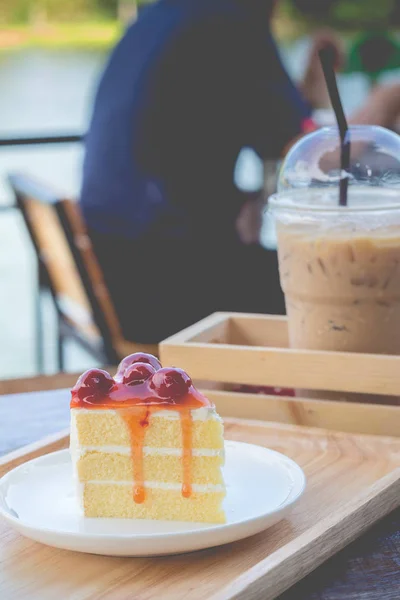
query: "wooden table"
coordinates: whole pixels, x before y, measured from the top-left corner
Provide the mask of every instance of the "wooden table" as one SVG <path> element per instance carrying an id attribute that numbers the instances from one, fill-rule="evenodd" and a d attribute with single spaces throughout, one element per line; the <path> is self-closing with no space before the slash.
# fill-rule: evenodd
<path id="1" fill-rule="evenodd" d="M 278 600 L 400 600 L 400 510 L 397 510 L 359 539 L 335 556 L 281 596 Z M 67 427 L 69 423 L 69 392 L 65 390 L 0 396 L 0 455 L 10 452 L 26 444 L 33 442 Z"/>

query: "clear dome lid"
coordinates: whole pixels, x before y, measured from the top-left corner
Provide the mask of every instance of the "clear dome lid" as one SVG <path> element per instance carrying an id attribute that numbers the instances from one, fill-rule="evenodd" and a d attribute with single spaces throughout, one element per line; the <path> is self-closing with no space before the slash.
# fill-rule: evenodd
<path id="1" fill-rule="evenodd" d="M 338 127 L 325 127 L 300 139 L 290 150 L 282 164 L 279 175 L 277 188 L 279 192 L 308 187 L 323 188 L 330 186 L 339 186 L 341 174 L 340 161 L 340 140 Z M 350 142 L 351 146 L 349 175 L 349 185 L 366 186 L 380 186 L 400 189 L 400 135 L 379 126 L 350 126 Z"/>

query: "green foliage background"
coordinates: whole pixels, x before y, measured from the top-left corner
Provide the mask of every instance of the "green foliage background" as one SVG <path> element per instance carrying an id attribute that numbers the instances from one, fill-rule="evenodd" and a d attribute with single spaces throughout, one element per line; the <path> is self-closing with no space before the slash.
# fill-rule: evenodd
<path id="1" fill-rule="evenodd" d="M 284 11 L 293 18 L 298 19 L 302 17 L 312 18 L 319 23 L 325 23 L 328 25 L 342 29 L 361 29 L 364 27 L 381 27 L 391 25 L 395 25 L 400 23 L 400 9 L 398 0 L 283 0 L 284 4 Z"/>
<path id="2" fill-rule="evenodd" d="M 42 14 L 50 21 L 72 21 L 88 19 L 114 19 L 117 17 L 118 5 L 118 0 L 0 0 L 0 16 L 4 22 L 11 24 L 16 24 L 27 23 L 36 15 Z M 126 4 L 130 0 L 124 0 Z"/>
<path id="3" fill-rule="evenodd" d="M 358 29 L 377 25 L 400 24 L 400 2 L 396 0 L 282 0 L 281 12 L 288 17 L 298 21 L 305 17 L 309 20 L 312 15 L 317 22 L 344 29 Z M 133 3 L 135 0 L 0 0 L 0 19 L 3 23 L 12 24 L 22 24 L 31 22 L 34 18 L 40 15 L 48 21 L 59 22 L 91 20 L 115 20 L 118 15 L 118 5 Z M 138 0 L 138 5 L 152 0 Z M 315 16 L 316 12 L 320 14 L 316 20 Z"/>

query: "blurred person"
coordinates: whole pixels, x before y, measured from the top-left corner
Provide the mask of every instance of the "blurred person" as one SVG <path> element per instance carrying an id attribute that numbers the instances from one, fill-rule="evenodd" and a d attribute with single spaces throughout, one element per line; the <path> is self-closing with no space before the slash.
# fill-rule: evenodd
<path id="1" fill-rule="evenodd" d="M 298 136 L 315 127 L 310 119 L 311 106 L 290 80 L 280 60 L 269 26 L 275 2 L 271 0 L 160 0 L 142 11 L 137 22 L 130 27 L 111 55 L 99 85 L 86 146 L 81 202 L 84 217 L 127 339 L 145 343 L 157 342 L 217 310 L 278 313 L 285 312 L 279 282 L 276 254 L 259 246 L 261 204 L 257 195 L 247 196 L 235 188 L 233 176 L 236 160 L 242 147 L 251 147 L 264 159 L 277 159 Z M 312 95 L 315 78 L 300 87 L 305 96 Z"/>

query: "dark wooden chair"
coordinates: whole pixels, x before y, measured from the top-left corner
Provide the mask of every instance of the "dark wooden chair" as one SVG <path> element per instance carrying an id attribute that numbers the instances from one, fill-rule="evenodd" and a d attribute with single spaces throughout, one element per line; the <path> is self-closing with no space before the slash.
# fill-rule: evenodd
<path id="1" fill-rule="evenodd" d="M 158 354 L 158 346 L 138 344 L 124 339 L 118 318 L 89 238 L 77 203 L 58 194 L 45 185 L 24 174 L 10 174 L 9 181 L 34 246 L 38 261 L 38 290 L 36 300 L 36 320 L 38 372 L 43 373 L 43 332 L 41 302 L 43 289 L 48 289 L 52 295 L 58 318 L 58 364 L 60 372 L 64 370 L 64 340 L 71 337 L 103 364 L 116 364 L 123 357 L 138 350 Z"/>

